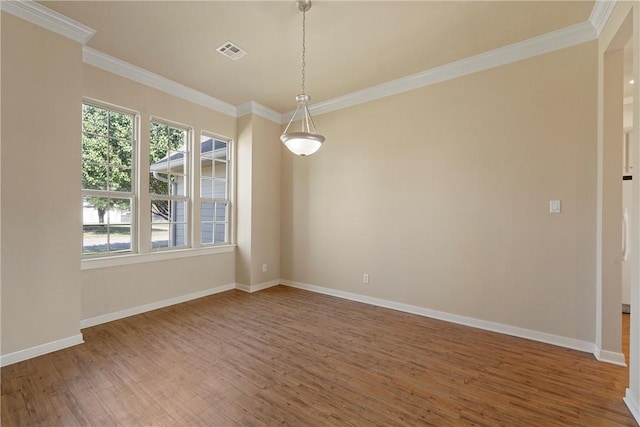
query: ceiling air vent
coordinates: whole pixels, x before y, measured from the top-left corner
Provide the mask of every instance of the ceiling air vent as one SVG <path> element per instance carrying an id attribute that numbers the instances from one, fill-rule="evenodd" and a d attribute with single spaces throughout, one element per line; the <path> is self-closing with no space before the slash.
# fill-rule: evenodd
<path id="1" fill-rule="evenodd" d="M 232 42 L 228 41 L 216 49 L 220 53 L 225 56 L 235 61 L 241 58 L 248 53 Z"/>

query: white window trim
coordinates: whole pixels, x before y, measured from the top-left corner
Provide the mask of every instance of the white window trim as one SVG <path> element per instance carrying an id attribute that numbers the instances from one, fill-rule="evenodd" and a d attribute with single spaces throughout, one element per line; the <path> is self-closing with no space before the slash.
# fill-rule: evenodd
<path id="1" fill-rule="evenodd" d="M 137 264 L 149 262 L 154 262 L 191 257 L 234 252 L 237 245 L 232 244 L 228 245 L 224 245 L 208 246 L 200 248 L 183 248 L 168 250 L 160 250 L 148 253 L 126 254 L 121 254 L 91 258 L 86 258 L 81 261 L 81 270 L 87 270 L 112 267 Z"/>

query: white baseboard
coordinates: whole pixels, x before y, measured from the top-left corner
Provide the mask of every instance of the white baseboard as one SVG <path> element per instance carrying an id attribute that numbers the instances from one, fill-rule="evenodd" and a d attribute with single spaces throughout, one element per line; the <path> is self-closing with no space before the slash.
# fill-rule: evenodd
<path id="1" fill-rule="evenodd" d="M 2 367 L 36 357 L 73 346 L 84 343 L 83 336 L 80 332 L 80 334 L 43 344 L 37 346 L 0 356 L 0 365 Z"/>
<path id="2" fill-rule="evenodd" d="M 627 387 L 625 396 L 623 400 L 629 409 L 636 421 L 640 424 L 640 403 L 636 400 L 632 394 L 630 389 Z"/>
<path id="3" fill-rule="evenodd" d="M 575 339 L 493 322 L 468 317 L 401 303 L 338 290 L 282 279 L 279 283 L 292 287 L 341 298 L 400 311 L 481 329 L 554 345 L 590 353 L 595 353 L 595 344 Z"/>
<path id="4" fill-rule="evenodd" d="M 98 325 L 138 314 L 173 305 L 234 289 L 236 289 L 236 283 L 213 288 L 176 297 L 138 306 L 123 310 L 94 317 L 87 319 L 81 321 L 81 328 L 85 328 Z"/>
<path id="5" fill-rule="evenodd" d="M 280 280 L 276 279 L 268 282 L 260 283 L 262 284 L 252 285 L 236 284 L 236 289 L 249 293 L 251 293 L 266 289 L 280 284 Z"/>
<path id="6" fill-rule="evenodd" d="M 600 361 L 609 363 L 620 366 L 627 367 L 626 362 L 624 354 L 620 353 L 613 352 L 605 350 L 602 350 L 596 345 L 593 353 L 597 360 Z"/>

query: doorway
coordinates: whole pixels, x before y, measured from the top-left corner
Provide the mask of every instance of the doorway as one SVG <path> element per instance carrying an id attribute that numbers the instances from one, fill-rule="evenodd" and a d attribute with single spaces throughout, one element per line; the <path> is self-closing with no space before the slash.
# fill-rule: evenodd
<path id="1" fill-rule="evenodd" d="M 629 360 L 630 324 L 631 300 L 631 271 L 630 252 L 631 248 L 630 241 L 630 221 L 638 221 L 637 210 L 633 210 L 633 183 L 636 167 L 634 160 L 634 154 L 638 148 L 635 145 L 633 115 L 633 88 L 636 83 L 633 77 L 633 40 L 629 39 L 623 49 L 623 138 L 622 193 L 622 229 L 623 234 L 622 257 L 622 289 L 621 293 L 622 297 L 621 305 L 622 315 L 622 351 L 628 364 Z"/>

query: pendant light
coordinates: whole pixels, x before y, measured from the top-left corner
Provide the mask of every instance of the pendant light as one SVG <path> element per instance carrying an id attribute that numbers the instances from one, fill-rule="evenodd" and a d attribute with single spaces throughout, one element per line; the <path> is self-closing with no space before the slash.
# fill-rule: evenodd
<path id="1" fill-rule="evenodd" d="M 297 0 L 298 9 L 303 13 L 302 38 L 302 93 L 296 96 L 296 100 L 298 103 L 296 110 L 280 138 L 290 151 L 299 156 L 305 156 L 313 154 L 319 149 L 325 138 L 317 132 L 308 108 L 308 104 L 311 98 L 305 92 L 305 59 L 306 49 L 305 45 L 306 33 L 306 13 L 311 7 L 311 0 Z M 301 131 L 297 132 L 289 130 L 300 109 L 304 112 L 301 120 Z"/>

